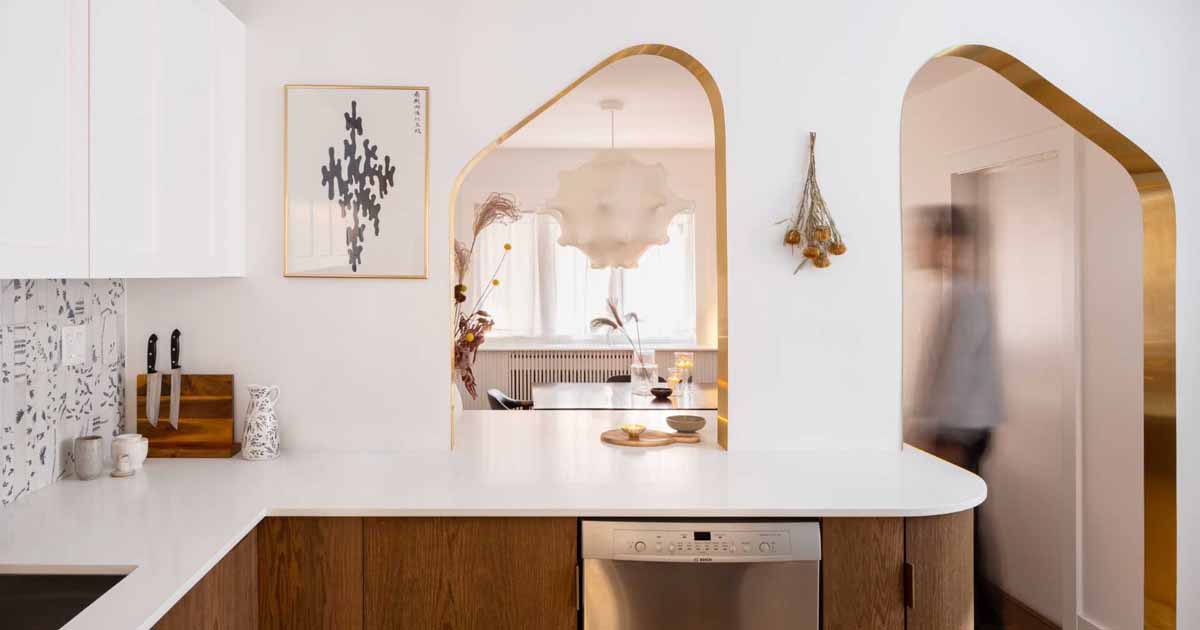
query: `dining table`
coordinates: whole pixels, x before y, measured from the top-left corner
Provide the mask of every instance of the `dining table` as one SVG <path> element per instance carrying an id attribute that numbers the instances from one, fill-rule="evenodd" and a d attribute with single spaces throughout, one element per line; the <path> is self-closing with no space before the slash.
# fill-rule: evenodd
<path id="1" fill-rule="evenodd" d="M 546 383 L 532 385 L 532 400 L 534 409 L 567 410 L 625 410 L 648 409 L 679 410 L 716 410 L 718 406 L 718 392 L 716 384 L 682 384 L 667 399 L 658 399 L 650 395 L 635 394 L 632 383 Z"/>

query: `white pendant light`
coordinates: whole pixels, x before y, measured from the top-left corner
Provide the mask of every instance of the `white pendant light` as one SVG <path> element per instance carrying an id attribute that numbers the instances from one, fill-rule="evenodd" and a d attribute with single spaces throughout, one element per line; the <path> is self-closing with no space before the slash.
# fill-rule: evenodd
<path id="1" fill-rule="evenodd" d="M 538 213 L 552 215 L 561 226 L 560 245 L 576 247 L 588 256 L 592 268 L 636 268 L 641 257 L 652 246 L 668 243 L 668 226 L 676 214 L 691 211 L 693 204 L 675 195 L 668 187 L 666 169 L 661 163 L 647 164 L 640 162 L 627 151 L 615 149 L 615 112 L 623 110 L 623 102 L 613 99 L 601 101 L 601 109 L 610 112 L 610 149 L 600 151 L 577 170 L 560 172 L 558 193 Z"/>

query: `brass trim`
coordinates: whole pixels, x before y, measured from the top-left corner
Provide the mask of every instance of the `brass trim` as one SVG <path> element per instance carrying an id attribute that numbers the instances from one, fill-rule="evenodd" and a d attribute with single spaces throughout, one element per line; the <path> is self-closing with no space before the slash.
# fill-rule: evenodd
<path id="1" fill-rule="evenodd" d="M 1144 571 L 1145 627 L 1152 630 L 1175 629 L 1177 580 L 1176 552 L 1176 382 L 1175 353 L 1176 247 L 1175 204 L 1171 186 L 1161 167 L 1136 144 L 1028 66 L 1003 51 L 983 45 L 963 45 L 946 49 L 934 57 L 956 57 L 974 61 L 996 72 L 1115 158 L 1128 172 L 1138 190 L 1143 212 L 1144 408 Z"/>
<path id="2" fill-rule="evenodd" d="M 682 50 L 668 45 L 644 44 L 626 48 L 611 55 L 591 68 L 482 149 L 465 165 L 456 178 L 450 196 L 449 244 L 451 277 L 453 277 L 454 219 L 457 202 L 463 182 L 477 164 L 514 134 L 589 78 L 604 68 L 618 61 L 637 55 L 654 55 L 676 62 L 694 76 L 705 91 L 713 116 L 716 214 L 718 330 L 718 442 L 723 449 L 728 449 L 728 313 L 726 162 L 726 138 L 724 108 L 719 89 L 712 75 L 698 60 Z M 450 396 L 453 401 L 454 393 L 453 348 L 451 348 Z M 451 404 L 451 450 L 455 445 L 455 414 Z M 454 334 L 453 306 L 450 302 L 450 339 Z"/>
<path id="3" fill-rule="evenodd" d="M 342 279 L 429 279 L 429 230 L 430 162 L 431 100 L 429 86 L 342 85 L 322 84 L 284 84 L 284 101 L 283 156 L 283 277 L 295 278 Z M 425 92 L 424 131 L 425 152 L 424 205 L 423 209 L 423 246 L 424 250 L 423 270 L 420 275 L 412 274 L 399 275 L 387 274 L 334 274 L 292 273 L 288 271 L 288 184 L 289 180 L 288 163 L 288 102 L 291 89 L 374 90 L 421 91 Z"/>

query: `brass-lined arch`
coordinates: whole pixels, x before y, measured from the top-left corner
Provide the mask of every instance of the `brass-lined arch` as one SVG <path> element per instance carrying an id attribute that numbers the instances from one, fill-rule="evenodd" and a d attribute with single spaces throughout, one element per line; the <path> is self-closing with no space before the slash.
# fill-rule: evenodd
<path id="1" fill-rule="evenodd" d="M 963 45 L 949 48 L 934 56 L 968 59 L 991 69 L 1113 157 L 1130 174 L 1139 194 L 1143 216 L 1144 406 L 1144 570 L 1145 629 L 1176 628 L 1176 410 L 1175 325 L 1176 249 L 1175 204 L 1171 187 L 1161 167 L 1136 144 L 1021 61 L 1000 50 L 982 45 Z"/>
<path id="2" fill-rule="evenodd" d="M 455 233 L 454 219 L 461 186 L 476 165 L 509 138 L 581 84 L 604 68 L 623 59 L 639 55 L 653 55 L 673 61 L 688 71 L 702 87 L 708 99 L 713 118 L 715 181 L 718 342 L 718 442 L 723 449 L 728 449 L 728 395 L 727 222 L 726 189 L 726 138 L 723 102 L 717 85 L 711 74 L 698 60 L 682 50 L 668 45 L 644 44 L 620 50 L 594 66 L 478 152 L 463 168 L 456 178 L 450 196 L 450 212 L 449 233 L 451 258 L 449 262 L 452 271 Z M 455 418 L 452 406 L 451 419 L 451 450 L 455 444 Z M 453 368 L 453 351 L 451 347 L 451 388 L 455 387 Z M 451 339 L 455 323 L 451 314 Z M 451 302 L 450 310 L 453 315 L 453 306 Z"/>

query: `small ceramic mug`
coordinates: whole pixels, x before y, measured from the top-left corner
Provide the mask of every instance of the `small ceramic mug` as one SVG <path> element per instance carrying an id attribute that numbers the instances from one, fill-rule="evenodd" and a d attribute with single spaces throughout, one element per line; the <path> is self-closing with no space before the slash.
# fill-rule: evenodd
<path id="1" fill-rule="evenodd" d="M 97 478 L 101 475 L 103 468 L 102 445 L 104 440 L 99 436 L 76 437 L 73 444 L 74 468 L 76 478 L 83 480 L 89 480 Z"/>
<path id="2" fill-rule="evenodd" d="M 128 454 L 123 454 L 115 461 L 113 476 L 124 476 L 131 475 L 135 472 L 130 455 Z"/>
<path id="3" fill-rule="evenodd" d="M 135 433 L 120 434 L 112 440 L 111 454 L 114 464 L 120 461 L 122 456 L 128 455 L 132 470 L 140 470 L 148 454 L 148 438 Z"/>

